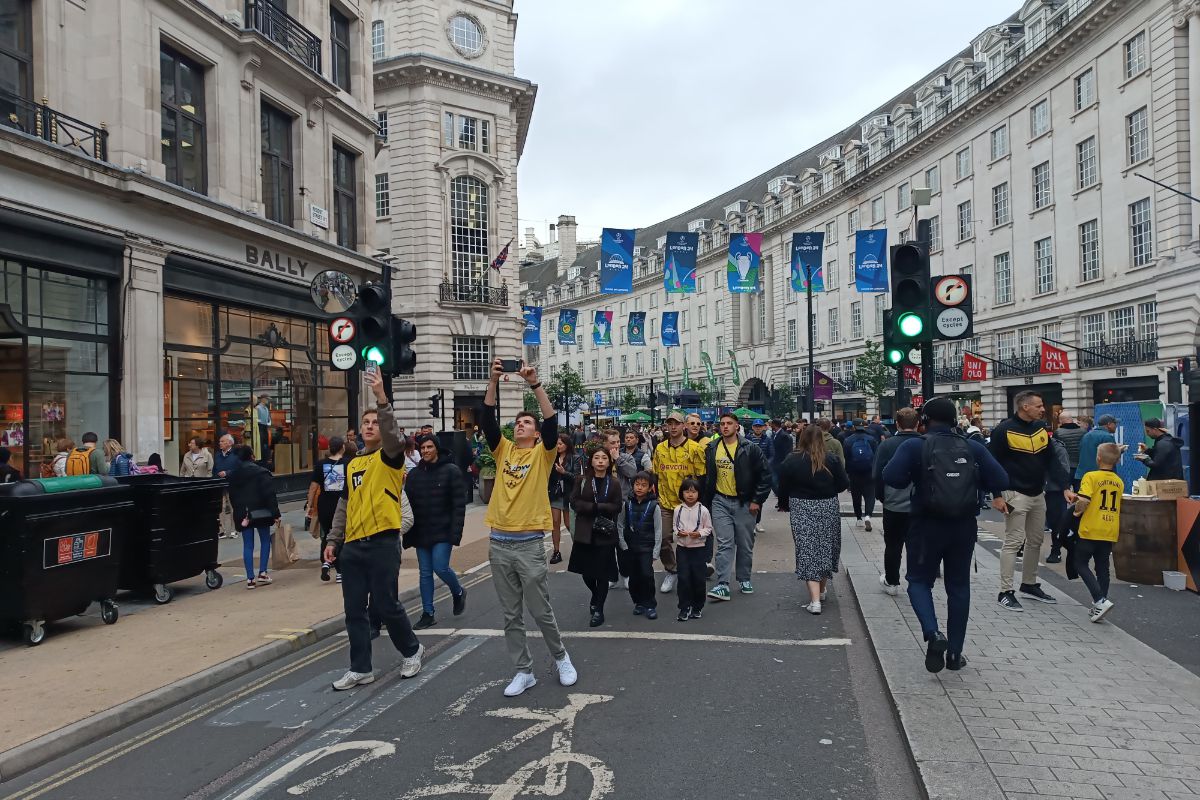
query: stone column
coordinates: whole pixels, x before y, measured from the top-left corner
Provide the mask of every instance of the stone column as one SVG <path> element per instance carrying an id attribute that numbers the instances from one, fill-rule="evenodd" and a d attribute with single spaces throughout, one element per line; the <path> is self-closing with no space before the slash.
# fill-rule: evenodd
<path id="1" fill-rule="evenodd" d="M 123 278 L 122 362 L 123 366 L 120 390 L 122 438 L 127 449 L 143 462 L 151 453 L 161 452 L 164 444 L 163 341 L 163 272 L 167 249 L 139 240 L 127 240 Z"/>
<path id="2" fill-rule="evenodd" d="M 1195 196 L 1200 192 L 1200 3 L 1196 0 L 1183 0 L 1177 3 L 1174 24 L 1179 29 L 1186 25 L 1188 40 L 1188 98 L 1189 184 L 1188 191 Z M 1188 207 L 1191 221 L 1188 241 L 1194 241 L 1199 237 L 1196 228 L 1197 216 L 1193 205 L 1189 202 Z"/>

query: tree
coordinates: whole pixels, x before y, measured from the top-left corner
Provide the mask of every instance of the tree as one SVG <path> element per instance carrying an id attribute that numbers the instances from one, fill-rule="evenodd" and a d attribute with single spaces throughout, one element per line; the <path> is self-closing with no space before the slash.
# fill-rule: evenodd
<path id="1" fill-rule="evenodd" d="M 796 400 L 792 388 L 788 385 L 781 385 L 772 390 L 768 406 L 768 411 L 772 417 L 780 418 L 794 415 L 796 408 Z"/>
<path id="2" fill-rule="evenodd" d="M 623 414 L 628 414 L 638 409 L 639 401 L 636 393 L 631 387 L 626 387 L 620 401 L 619 406 Z"/>
<path id="3" fill-rule="evenodd" d="M 565 363 L 551 375 L 550 380 L 544 384 L 552 404 L 557 408 L 568 413 L 576 411 L 587 396 L 587 391 L 583 383 L 582 376 Z"/>
<path id="4" fill-rule="evenodd" d="M 523 393 L 523 406 L 524 410 L 533 414 L 540 422 L 541 418 L 540 404 L 533 392 L 527 391 Z"/>
<path id="5" fill-rule="evenodd" d="M 701 407 L 706 407 L 711 405 L 713 401 L 713 392 L 711 386 L 707 382 L 695 381 L 691 381 L 687 388 L 698 393 L 699 397 L 699 402 Z"/>
<path id="6" fill-rule="evenodd" d="M 863 354 L 857 358 L 855 373 L 855 379 L 859 388 L 866 396 L 875 398 L 877 404 L 896 384 L 896 370 L 885 363 L 881 346 L 873 340 L 868 340 Z"/>

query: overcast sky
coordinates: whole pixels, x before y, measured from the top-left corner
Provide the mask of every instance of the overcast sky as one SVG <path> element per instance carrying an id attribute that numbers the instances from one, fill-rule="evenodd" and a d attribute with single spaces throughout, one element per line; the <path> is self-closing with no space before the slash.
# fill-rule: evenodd
<path id="1" fill-rule="evenodd" d="M 549 223 L 565 212 L 576 216 L 580 238 L 598 238 L 601 227 L 643 227 L 679 214 L 756 176 L 855 122 L 967 46 L 974 36 L 1018 10 L 1020 0 L 858 0 L 852 4 L 799 0 L 515 0 L 519 18 L 516 43 L 517 75 L 539 85 L 531 129 L 519 168 L 519 230 L 534 225 L 545 242 Z"/>

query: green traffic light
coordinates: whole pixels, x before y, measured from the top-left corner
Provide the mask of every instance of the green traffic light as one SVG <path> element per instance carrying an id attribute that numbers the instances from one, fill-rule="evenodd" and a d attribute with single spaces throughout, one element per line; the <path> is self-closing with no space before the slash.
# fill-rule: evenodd
<path id="1" fill-rule="evenodd" d="M 889 349 L 887 352 L 887 362 L 892 365 L 897 365 L 904 361 L 905 355 L 903 351 L 899 349 Z"/>
<path id="2" fill-rule="evenodd" d="M 372 361 L 380 365 L 384 364 L 385 358 L 383 352 L 378 346 L 371 345 L 364 348 L 363 347 L 362 354 L 364 361 Z"/>
<path id="3" fill-rule="evenodd" d="M 910 312 L 901 315 L 897 322 L 898 329 L 903 336 L 910 338 L 915 338 L 922 334 L 924 327 L 924 320 L 917 314 Z"/>

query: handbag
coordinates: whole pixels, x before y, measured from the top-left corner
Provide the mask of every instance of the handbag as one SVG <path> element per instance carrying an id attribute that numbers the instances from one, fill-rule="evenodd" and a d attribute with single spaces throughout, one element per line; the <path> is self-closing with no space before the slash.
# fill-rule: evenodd
<path id="1" fill-rule="evenodd" d="M 248 511 L 246 519 L 249 523 L 249 526 L 255 526 L 273 523 L 275 519 L 275 513 L 269 509 L 253 509 Z"/>
<path id="2" fill-rule="evenodd" d="M 597 516 L 593 518 L 592 530 L 594 535 L 607 538 L 615 538 L 617 535 L 617 526 L 614 520 L 603 516 Z"/>

